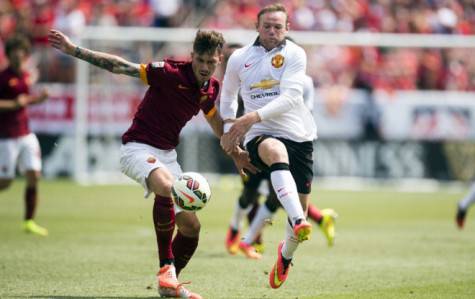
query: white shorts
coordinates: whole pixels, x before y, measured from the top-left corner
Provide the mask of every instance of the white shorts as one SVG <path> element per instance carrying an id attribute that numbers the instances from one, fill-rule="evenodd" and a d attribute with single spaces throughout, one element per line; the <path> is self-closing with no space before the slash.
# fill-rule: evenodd
<path id="1" fill-rule="evenodd" d="M 144 197 L 147 198 L 152 193 L 147 184 L 147 179 L 152 171 L 158 168 L 166 168 L 173 176 L 177 177 L 182 174 L 182 170 L 177 161 L 177 154 L 175 150 L 161 150 L 146 144 L 133 142 L 129 142 L 120 147 L 120 163 L 121 171 L 126 175 L 140 184 L 144 188 L 145 192 Z M 175 214 L 176 214 L 182 211 L 175 203 Z"/>
<path id="2" fill-rule="evenodd" d="M 0 139 L 0 178 L 5 179 L 13 179 L 15 176 L 15 171 L 18 164 L 19 173 L 24 173 L 26 171 L 41 171 L 42 167 L 41 158 L 41 149 L 37 138 L 35 134 L 31 133 L 22 137 L 14 138 Z"/>

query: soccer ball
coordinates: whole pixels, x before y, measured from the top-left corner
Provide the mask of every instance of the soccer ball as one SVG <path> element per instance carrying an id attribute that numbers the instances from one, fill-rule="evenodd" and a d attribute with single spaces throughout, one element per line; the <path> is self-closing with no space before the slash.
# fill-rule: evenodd
<path id="1" fill-rule="evenodd" d="M 181 175 L 178 178 L 173 184 L 171 189 L 173 198 L 176 204 L 181 208 L 188 211 L 197 211 L 202 209 L 207 203 L 210 199 L 211 195 L 210 187 L 207 181 L 201 174 L 194 172 L 186 172 Z"/>

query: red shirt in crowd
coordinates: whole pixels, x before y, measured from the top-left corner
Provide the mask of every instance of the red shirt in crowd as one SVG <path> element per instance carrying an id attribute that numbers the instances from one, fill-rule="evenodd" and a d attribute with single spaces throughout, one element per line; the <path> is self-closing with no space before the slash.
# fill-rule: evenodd
<path id="1" fill-rule="evenodd" d="M 15 138 L 29 134 L 28 119 L 27 111 L 25 107 L 16 110 L 0 111 L 0 138 Z M 14 101 L 21 94 L 29 94 L 29 87 L 26 80 L 27 76 L 25 73 L 19 74 L 16 73 L 9 67 L 0 72 L 0 99 Z"/>
<path id="2" fill-rule="evenodd" d="M 166 60 L 142 65 L 140 74 L 141 78 L 149 87 L 135 114 L 131 127 L 123 134 L 122 139 L 123 144 L 130 142 L 137 142 L 144 143 L 163 150 L 173 149 L 178 145 L 180 132 L 188 121 L 201 110 L 208 116 L 216 114 L 215 101 L 218 95 L 220 86 L 218 80 L 211 78 L 204 87 L 199 87 L 193 72 L 191 62 Z"/>

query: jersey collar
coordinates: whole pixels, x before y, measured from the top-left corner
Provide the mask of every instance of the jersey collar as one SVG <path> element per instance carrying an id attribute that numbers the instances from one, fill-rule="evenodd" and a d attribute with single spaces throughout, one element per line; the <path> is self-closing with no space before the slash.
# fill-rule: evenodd
<path id="1" fill-rule="evenodd" d="M 265 49 L 260 42 L 259 37 L 257 37 L 254 42 L 253 45 L 253 46 L 258 47 L 260 46 Z M 278 46 L 270 50 L 269 52 L 277 48 L 282 48 L 286 45 L 287 39 L 286 37 L 283 42 Z"/>

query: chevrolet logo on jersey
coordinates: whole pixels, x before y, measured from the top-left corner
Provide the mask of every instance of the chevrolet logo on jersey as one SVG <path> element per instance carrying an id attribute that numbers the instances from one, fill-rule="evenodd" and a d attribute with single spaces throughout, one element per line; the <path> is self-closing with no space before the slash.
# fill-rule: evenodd
<path id="1" fill-rule="evenodd" d="M 261 82 L 255 83 L 250 85 L 250 89 L 260 88 L 263 89 L 263 90 L 272 88 L 280 83 L 278 80 L 270 79 L 266 79 L 264 80 L 259 81 Z"/>

